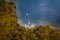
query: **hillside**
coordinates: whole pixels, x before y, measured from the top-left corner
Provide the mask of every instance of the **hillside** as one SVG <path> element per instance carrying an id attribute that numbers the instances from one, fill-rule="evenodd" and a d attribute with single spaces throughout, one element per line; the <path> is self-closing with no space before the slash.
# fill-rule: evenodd
<path id="1" fill-rule="evenodd" d="M 15 12 L 16 7 L 13 1 L 12 2 L 8 2 L 4 0 L 0 0 L 0 40 L 60 40 L 60 29 L 52 28 L 48 26 L 38 26 L 34 28 L 28 29 L 30 28 L 26 28 L 21 25 L 20 26 L 17 22 L 16 10 Z"/>
<path id="2" fill-rule="evenodd" d="M 16 12 L 15 11 L 16 7 L 14 3 L 15 2 L 8 2 L 4 0 L 0 0 L 0 36 L 2 33 L 2 35 L 7 33 L 13 29 L 17 26 L 19 26 L 19 24 L 17 22 Z M 4 34 L 4 32 L 5 32 L 5 33 Z"/>

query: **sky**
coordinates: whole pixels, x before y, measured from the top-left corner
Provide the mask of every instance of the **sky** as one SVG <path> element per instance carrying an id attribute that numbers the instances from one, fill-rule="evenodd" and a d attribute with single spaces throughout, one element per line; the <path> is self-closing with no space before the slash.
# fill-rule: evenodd
<path id="1" fill-rule="evenodd" d="M 60 26 L 60 0 L 15 0 L 16 8 L 17 16 L 19 21 L 23 24 L 30 24 L 43 25 L 48 25 L 48 24 Z"/>

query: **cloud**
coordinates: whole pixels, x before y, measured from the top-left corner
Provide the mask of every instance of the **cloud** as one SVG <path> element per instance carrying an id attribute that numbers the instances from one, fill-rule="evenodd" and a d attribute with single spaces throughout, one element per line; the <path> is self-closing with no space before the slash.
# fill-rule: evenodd
<path id="1" fill-rule="evenodd" d="M 23 26 L 27 28 L 33 28 L 37 25 L 35 24 L 23 24 L 23 21 L 18 19 L 17 23 L 18 22 L 21 26 Z"/>
<path id="2" fill-rule="evenodd" d="M 27 28 L 35 28 L 36 24 L 29 24 L 31 25 L 28 24 L 23 25 Z"/>
<path id="3" fill-rule="evenodd" d="M 40 25 L 47 26 L 45 25 L 50 25 L 52 24 L 48 21 L 42 20 L 40 20 L 36 22 L 37 26 Z"/>

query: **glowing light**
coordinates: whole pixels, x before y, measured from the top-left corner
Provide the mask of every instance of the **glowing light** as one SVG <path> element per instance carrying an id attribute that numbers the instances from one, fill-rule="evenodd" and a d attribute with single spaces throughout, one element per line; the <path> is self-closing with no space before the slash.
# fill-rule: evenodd
<path id="1" fill-rule="evenodd" d="M 29 20 L 28 25 L 30 25 L 30 21 Z"/>
<path id="2" fill-rule="evenodd" d="M 27 16 L 30 14 L 26 13 Z"/>
<path id="3" fill-rule="evenodd" d="M 27 28 L 30 26 L 26 24 L 24 26 Z"/>

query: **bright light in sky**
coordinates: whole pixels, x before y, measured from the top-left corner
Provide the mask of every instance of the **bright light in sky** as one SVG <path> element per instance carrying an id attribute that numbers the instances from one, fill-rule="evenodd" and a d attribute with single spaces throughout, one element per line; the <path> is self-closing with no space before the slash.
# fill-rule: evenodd
<path id="1" fill-rule="evenodd" d="M 31 24 L 29 20 L 28 24 L 25 24 L 25 27 L 30 27 L 30 23 Z"/>
<path id="2" fill-rule="evenodd" d="M 30 25 L 31 24 L 29 20 L 28 24 Z"/>
<path id="3" fill-rule="evenodd" d="M 30 14 L 26 13 L 27 16 Z"/>
<path id="4" fill-rule="evenodd" d="M 28 27 L 30 26 L 26 24 L 23 26 Z"/>
<path id="5" fill-rule="evenodd" d="M 30 24 L 30 25 L 25 24 L 24 26 L 28 28 L 33 28 L 37 25 L 34 24 Z"/>

